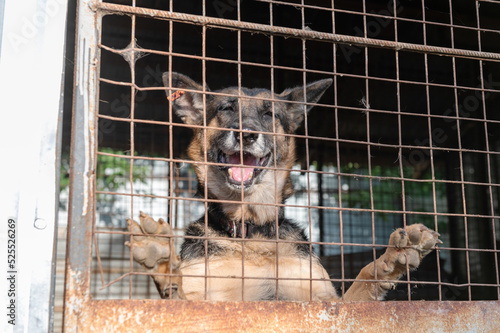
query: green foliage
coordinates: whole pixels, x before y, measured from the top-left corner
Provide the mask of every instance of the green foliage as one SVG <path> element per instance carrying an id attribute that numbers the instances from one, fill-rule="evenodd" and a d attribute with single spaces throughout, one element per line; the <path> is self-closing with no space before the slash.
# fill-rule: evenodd
<path id="1" fill-rule="evenodd" d="M 123 192 L 130 183 L 137 185 L 139 183 L 146 184 L 146 181 L 150 176 L 151 167 L 142 160 L 135 160 L 132 169 L 131 164 L 132 160 L 124 156 L 122 152 L 114 150 L 110 148 L 101 148 L 100 152 L 111 155 L 106 155 L 98 154 L 97 158 L 96 173 L 96 187 L 97 191 L 106 192 Z M 119 217 L 126 215 L 127 213 L 122 207 L 121 209 L 116 204 L 120 197 L 116 195 L 103 193 L 97 193 L 97 210 L 99 211 L 100 223 L 109 226 L 115 226 L 124 227 L 125 219 Z M 134 193 L 144 193 L 144 191 L 138 191 L 137 187 L 134 187 Z"/>
<path id="2" fill-rule="evenodd" d="M 132 175 L 130 175 L 131 166 L 130 159 L 126 158 L 121 151 L 117 151 L 110 148 L 101 148 L 100 152 L 111 154 L 116 156 L 98 154 L 97 158 L 96 173 L 96 187 L 97 191 L 110 192 L 116 192 L 125 188 L 132 178 L 133 183 L 139 183 L 146 184 L 146 181 L 150 175 L 151 167 L 142 161 L 136 161 L 133 168 Z M 64 154 L 61 159 L 60 182 L 59 186 L 61 192 L 68 188 L 70 181 L 70 159 L 69 154 Z M 99 210 L 116 211 L 115 206 L 116 196 L 98 193 L 96 197 Z M 62 203 L 60 209 L 65 209 Z M 135 193 L 142 192 L 135 189 Z"/>
<path id="3" fill-rule="evenodd" d="M 130 180 L 130 159 L 118 156 L 102 155 L 98 155 L 97 159 L 96 182 L 97 190 L 113 192 L 126 185 Z M 61 160 L 60 181 L 60 191 L 64 190 L 69 186 L 70 178 L 70 159 L 68 154 L 62 156 Z M 139 182 L 145 184 L 150 172 L 150 166 L 135 162 L 134 165 L 132 177 L 133 182 Z M 117 151 L 110 148 L 101 148 L 99 152 L 116 155 L 121 155 L 122 151 Z"/>
<path id="4" fill-rule="evenodd" d="M 134 165 L 132 175 L 130 175 L 131 165 L 131 160 L 127 158 L 123 157 L 107 155 L 98 155 L 96 172 L 97 176 L 96 181 L 96 187 L 98 191 L 106 191 L 113 192 L 124 186 L 130 182 L 130 176 L 132 176 L 132 182 L 139 182 L 145 184 L 150 170 L 149 166 L 135 162 Z M 118 155 L 121 153 L 110 148 L 101 148 L 100 151 L 109 154 Z"/>
<path id="5" fill-rule="evenodd" d="M 69 186 L 70 178 L 69 180 L 70 161 L 69 154 L 63 154 L 61 157 L 60 179 L 60 185 L 59 183 L 60 189 L 58 189 L 62 192 L 63 191 Z"/>
<path id="6" fill-rule="evenodd" d="M 436 197 L 436 201 L 442 205 L 446 195 L 446 191 L 445 184 L 432 181 L 430 172 L 428 172 L 416 181 L 412 181 L 413 167 L 404 167 L 402 176 L 399 166 L 390 167 L 384 166 L 372 166 L 371 173 L 372 178 L 364 177 L 369 174 L 368 169 L 359 165 L 360 164 L 351 162 L 341 168 L 341 173 L 349 175 L 342 176 L 342 188 L 348 188 L 342 191 L 342 203 L 344 207 L 348 207 L 379 210 L 392 211 L 403 211 L 403 210 L 415 212 L 434 212 L 433 197 L 434 199 L 433 190 L 435 187 Z M 434 227 L 435 216 L 431 215 L 417 214 L 408 214 L 407 217 L 410 223 L 416 222 L 423 223 L 431 227 Z M 375 215 L 383 220 L 388 221 L 388 213 L 378 211 Z M 439 172 L 436 172 L 435 179 L 441 179 Z M 438 223 L 442 224 L 446 222 L 438 217 Z M 403 183 L 404 185 L 405 200 L 403 205 Z M 370 191 L 370 182 L 373 195 L 373 200 Z M 338 200 L 338 194 L 334 194 L 335 198 Z M 401 178 L 405 178 L 404 182 Z"/>

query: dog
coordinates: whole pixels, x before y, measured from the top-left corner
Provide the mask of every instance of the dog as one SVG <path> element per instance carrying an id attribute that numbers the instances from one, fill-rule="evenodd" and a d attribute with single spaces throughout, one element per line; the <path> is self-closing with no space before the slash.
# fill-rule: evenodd
<path id="1" fill-rule="evenodd" d="M 291 301 L 361 301 L 382 300 L 386 294 L 407 271 L 418 267 L 422 259 L 440 243 L 439 234 L 421 224 L 414 224 L 396 230 L 390 235 L 387 250 L 377 260 L 365 266 L 341 299 L 338 295 L 328 274 L 311 248 L 304 231 L 293 221 L 284 217 L 284 202 L 294 193 L 290 173 L 296 159 L 294 133 L 301 124 L 306 114 L 332 84 L 332 79 L 325 79 L 284 91 L 274 95 L 268 90 L 230 87 L 213 92 L 180 73 L 168 72 L 163 75 L 167 97 L 174 111 L 184 123 L 193 129 L 193 137 L 188 149 L 188 155 L 193 161 L 200 193 L 207 201 L 206 214 L 186 228 L 180 255 L 176 254 L 172 239 L 172 229 L 168 222 L 161 219 L 157 221 L 145 213 L 140 212 L 140 223 L 129 218 L 128 229 L 132 236 L 126 244 L 130 247 L 134 260 L 146 268 L 151 275 L 162 298 L 195 300 L 232 301 L 286 300 Z"/>

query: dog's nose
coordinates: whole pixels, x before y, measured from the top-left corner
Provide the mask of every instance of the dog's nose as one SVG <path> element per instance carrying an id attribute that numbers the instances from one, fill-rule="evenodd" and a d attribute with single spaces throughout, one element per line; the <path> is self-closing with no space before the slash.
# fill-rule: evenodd
<path id="1" fill-rule="evenodd" d="M 233 131 L 233 134 L 237 142 L 240 142 L 240 139 L 243 139 L 244 143 L 251 143 L 255 142 L 258 138 L 259 134 L 258 133 L 250 132 L 245 132 L 248 131 L 255 131 L 254 129 L 250 128 L 243 128 L 243 132 L 241 132 L 241 138 L 240 136 L 240 132 L 238 131 Z M 233 129 L 237 129 L 239 128 L 235 128 Z"/>

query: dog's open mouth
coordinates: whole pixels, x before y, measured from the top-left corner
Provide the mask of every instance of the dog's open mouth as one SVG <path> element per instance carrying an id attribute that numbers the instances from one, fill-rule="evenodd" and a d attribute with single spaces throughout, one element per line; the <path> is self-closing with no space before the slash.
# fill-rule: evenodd
<path id="1" fill-rule="evenodd" d="M 229 164 L 232 166 L 221 166 L 220 168 L 227 171 L 228 179 L 231 184 L 239 186 L 244 185 L 251 185 L 255 178 L 263 171 L 262 166 L 266 166 L 270 158 L 270 154 L 263 157 L 257 157 L 244 151 L 243 155 L 239 152 L 228 154 L 221 152 L 219 154 L 219 163 Z"/>

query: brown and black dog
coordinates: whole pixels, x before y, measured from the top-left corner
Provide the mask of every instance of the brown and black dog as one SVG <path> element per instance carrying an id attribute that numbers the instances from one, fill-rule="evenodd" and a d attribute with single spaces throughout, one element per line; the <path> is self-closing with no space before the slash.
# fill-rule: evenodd
<path id="1" fill-rule="evenodd" d="M 133 258 L 150 272 L 162 298 L 176 298 L 192 300 L 217 300 L 221 301 L 254 300 L 332 301 L 340 300 L 327 273 L 310 247 L 305 232 L 292 221 L 284 217 L 284 202 L 293 193 L 290 172 L 296 160 L 294 133 L 306 114 L 332 84 L 332 79 L 325 79 L 300 87 L 289 89 L 274 95 L 267 89 L 227 88 L 211 93 L 185 75 L 167 72 L 162 76 L 172 108 L 185 124 L 191 125 L 194 132 L 187 154 L 193 161 L 201 193 L 208 199 L 206 214 L 187 227 L 180 255 L 176 255 L 171 239 L 165 236 L 173 234 L 170 225 L 161 219 L 157 221 L 141 211 L 139 223 L 128 219 L 129 231 L 135 235 L 127 245 L 131 247 Z M 415 224 L 395 231 L 389 237 L 389 246 L 382 256 L 362 269 L 354 283 L 344 295 L 345 301 L 364 301 L 381 299 L 397 280 L 407 272 L 407 267 L 414 270 L 439 241 L 437 233 L 420 224 Z"/>

